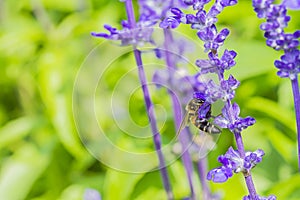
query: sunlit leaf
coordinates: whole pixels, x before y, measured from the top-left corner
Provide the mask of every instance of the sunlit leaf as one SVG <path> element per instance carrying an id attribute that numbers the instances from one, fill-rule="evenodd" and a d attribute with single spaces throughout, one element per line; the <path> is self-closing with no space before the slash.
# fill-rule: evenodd
<path id="1" fill-rule="evenodd" d="M 45 170 L 49 161 L 47 155 L 43 155 L 42 153 L 38 151 L 35 146 L 30 144 L 26 144 L 21 147 L 16 152 L 11 158 L 7 160 L 1 168 L 0 177 L 0 199 L 15 200 L 25 199 L 26 195 L 30 192 L 31 188 L 34 183 Z"/>
<path id="2" fill-rule="evenodd" d="M 137 183 L 144 175 L 145 174 L 134 174 L 121 172 L 113 170 L 108 170 L 106 176 L 104 188 L 104 195 L 106 199 L 112 199 L 125 200 L 130 199 L 130 197 Z"/>

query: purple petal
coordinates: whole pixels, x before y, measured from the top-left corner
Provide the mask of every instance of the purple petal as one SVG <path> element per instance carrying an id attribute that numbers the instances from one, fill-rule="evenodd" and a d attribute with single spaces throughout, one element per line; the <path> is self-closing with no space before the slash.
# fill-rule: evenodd
<path id="1" fill-rule="evenodd" d="M 228 180 L 228 178 L 232 176 L 232 174 L 231 170 L 226 168 L 222 166 L 222 167 L 214 169 L 208 172 L 207 177 L 208 180 L 212 180 L 213 182 L 220 183 L 224 182 Z"/>
<path id="2" fill-rule="evenodd" d="M 232 105 L 232 109 L 233 113 L 232 111 L 233 116 L 232 116 L 234 119 L 238 119 L 240 113 L 240 109 L 237 103 L 235 103 Z"/>
<path id="3" fill-rule="evenodd" d="M 199 111 L 198 112 L 198 116 L 201 118 L 208 118 L 208 116 L 207 116 L 211 109 L 211 104 L 210 104 L 206 102 L 204 102 L 200 107 Z"/>
<path id="4" fill-rule="evenodd" d="M 102 199 L 101 196 L 97 190 L 93 189 L 86 189 L 84 193 L 84 195 L 83 199 L 86 200 L 100 200 Z"/>
<path id="5" fill-rule="evenodd" d="M 95 37 L 100 37 L 108 39 L 110 38 L 110 35 L 109 35 L 105 33 L 101 33 L 91 32 L 91 35 Z"/>
<path id="6" fill-rule="evenodd" d="M 173 29 L 179 26 L 179 24 L 178 20 L 173 17 L 169 17 L 167 18 L 166 18 L 159 24 L 160 28 L 164 28 L 163 29 L 167 28 L 171 28 Z"/>
<path id="7" fill-rule="evenodd" d="M 300 10 L 300 0 L 283 0 L 282 5 L 283 5 L 292 10 Z"/>
<path id="8" fill-rule="evenodd" d="M 225 117 L 219 116 L 214 119 L 214 123 L 222 128 L 227 128 L 227 127 L 229 123 L 229 121 L 228 121 L 224 118 Z"/>

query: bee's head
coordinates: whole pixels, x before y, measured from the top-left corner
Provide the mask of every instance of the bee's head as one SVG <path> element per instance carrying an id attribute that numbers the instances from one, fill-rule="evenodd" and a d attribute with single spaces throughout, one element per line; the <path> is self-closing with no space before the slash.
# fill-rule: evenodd
<path id="1" fill-rule="evenodd" d="M 201 92 L 194 92 L 193 97 L 195 99 L 195 103 L 204 103 L 205 101 L 205 94 Z"/>
<path id="2" fill-rule="evenodd" d="M 202 105 L 205 101 L 201 99 L 194 98 L 193 100 L 194 104 L 198 105 Z"/>

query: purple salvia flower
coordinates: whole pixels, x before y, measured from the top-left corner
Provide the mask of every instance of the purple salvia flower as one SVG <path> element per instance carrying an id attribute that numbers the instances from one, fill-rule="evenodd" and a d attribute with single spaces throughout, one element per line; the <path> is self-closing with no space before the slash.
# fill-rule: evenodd
<path id="1" fill-rule="evenodd" d="M 200 68 L 200 72 L 201 74 L 214 73 L 219 74 L 223 74 L 225 70 L 228 70 L 236 64 L 235 60 L 234 60 L 237 54 L 235 51 L 231 50 L 230 51 L 226 49 L 223 54 L 221 58 L 221 60 L 218 56 L 218 54 L 213 54 L 215 53 L 211 52 L 208 54 L 209 59 L 200 59 L 196 61 L 196 65 Z M 215 46 L 219 47 L 220 46 L 220 42 L 218 45 Z"/>
<path id="2" fill-rule="evenodd" d="M 161 22 L 159 26 L 164 29 L 169 28 L 173 29 L 179 26 L 179 24 L 180 24 L 176 18 L 172 17 L 169 17 L 167 18 Z"/>
<path id="3" fill-rule="evenodd" d="M 203 82 L 199 82 L 197 83 L 196 92 L 194 93 L 194 97 L 200 96 L 199 97 L 199 99 L 205 99 L 205 101 L 211 104 L 215 102 L 220 99 L 220 100 L 225 101 L 233 99 L 233 98 L 235 94 L 235 90 L 239 85 L 240 84 L 231 74 L 228 80 L 222 80 L 220 84 L 216 84 L 213 80 L 209 80 L 207 83 Z"/>
<path id="4" fill-rule="evenodd" d="M 197 60 L 195 64 L 200 68 L 200 74 L 214 73 L 218 73 L 219 69 L 218 68 L 215 64 L 216 63 L 211 62 L 211 60 L 207 59 L 201 59 Z"/>
<path id="5" fill-rule="evenodd" d="M 254 0 L 252 1 L 254 9 L 257 14 L 259 18 L 264 18 L 266 15 L 267 11 L 270 6 L 274 1 L 275 0 Z"/>
<path id="6" fill-rule="evenodd" d="M 281 56 L 281 60 L 276 60 L 274 63 L 275 67 L 279 69 L 277 75 L 282 78 L 289 78 L 291 81 L 293 93 L 294 100 L 294 104 L 296 116 L 297 131 L 298 137 L 298 166 L 300 171 L 300 95 L 298 79 L 298 75 L 300 72 L 300 63 L 299 59 L 300 55 L 299 46 L 300 30 L 297 30 L 293 33 L 285 33 L 284 28 L 286 28 L 291 18 L 287 15 L 287 11 L 286 6 L 292 7 L 298 10 L 300 4 L 299 0 L 296 1 L 292 0 L 285 0 L 282 4 L 278 5 L 273 4 L 273 0 L 253 0 L 253 7 L 259 18 L 265 18 L 266 22 L 261 25 L 261 29 L 266 33 L 264 35 L 267 39 L 266 44 L 276 50 L 283 50 L 284 54 Z"/>
<path id="7" fill-rule="evenodd" d="M 259 163 L 262 161 L 262 156 L 266 155 L 265 154 L 263 150 L 259 149 L 254 152 L 247 152 L 245 153 L 244 164 L 243 166 L 245 170 L 249 172 L 249 171 L 253 168 Z"/>
<path id="8" fill-rule="evenodd" d="M 219 33 L 217 33 L 217 30 L 215 25 L 210 25 L 212 26 L 206 27 L 202 30 L 199 30 L 197 34 L 200 39 L 205 42 L 204 45 L 206 52 L 212 51 L 216 51 L 220 46 L 222 46 L 224 41 L 229 34 L 229 30 L 228 29 L 224 29 Z"/>
<path id="9" fill-rule="evenodd" d="M 213 25 L 213 23 L 217 21 L 215 17 L 212 21 L 212 19 L 208 19 L 207 16 L 206 11 L 204 10 L 199 10 L 195 15 L 189 14 L 186 15 L 186 24 L 191 24 L 191 28 L 201 30 L 209 26 Z"/>
<path id="10" fill-rule="evenodd" d="M 282 5 L 283 5 L 292 10 L 299 10 L 300 8 L 300 0 L 283 0 Z"/>
<path id="11" fill-rule="evenodd" d="M 239 151 L 235 150 L 234 150 L 231 146 L 225 154 L 218 157 L 218 161 L 223 165 L 221 167 L 213 169 L 208 173 L 207 178 L 208 180 L 212 180 L 214 182 L 223 182 L 227 181 L 227 179 L 233 176 L 233 173 L 237 173 L 241 172 L 245 174 L 247 177 L 250 172 L 251 169 L 255 167 L 258 163 L 262 161 L 262 157 L 264 156 L 264 152 L 260 149 L 254 152 L 246 152 L 245 157 L 246 158 L 242 158 L 239 153 Z"/>
<path id="12" fill-rule="evenodd" d="M 222 112 L 223 116 L 219 116 L 215 118 L 214 122 L 222 128 L 228 128 L 231 132 L 235 133 L 239 132 L 238 133 L 245 129 L 249 126 L 253 125 L 255 123 L 255 119 L 251 117 L 247 116 L 249 117 L 243 118 L 239 117 L 240 111 L 240 110 L 239 106 L 235 103 L 232 105 L 226 104 L 222 110 Z"/>
<path id="13" fill-rule="evenodd" d="M 300 72 L 300 51 L 295 49 L 293 50 L 288 52 L 282 56 L 281 55 L 281 60 L 276 60 L 274 64 L 277 69 L 278 67 L 279 71 L 276 73 L 281 77 L 287 77 L 291 79 L 295 79 Z"/>
<path id="14" fill-rule="evenodd" d="M 129 28 L 128 26 L 128 22 L 126 21 L 122 21 L 122 25 L 123 29 L 119 30 L 110 26 L 111 25 L 104 25 L 104 28 L 109 31 L 109 34 L 105 33 L 98 33 L 92 32 L 91 35 L 97 37 L 101 37 L 110 40 L 120 40 L 122 46 L 131 45 L 138 46 L 142 46 L 146 43 L 152 43 L 153 45 L 152 34 L 153 30 L 152 26 L 155 24 L 148 22 L 150 21 L 143 21 L 137 22 L 135 28 Z"/>
<path id="15" fill-rule="evenodd" d="M 159 26 L 164 29 L 169 28 L 173 29 L 178 27 L 180 23 L 184 23 L 185 21 L 185 14 L 178 8 L 173 8 L 170 10 L 173 15 L 169 16 L 165 18 L 161 21 Z"/>
<path id="16" fill-rule="evenodd" d="M 172 8 L 171 11 L 172 15 L 164 19 L 160 26 L 164 28 L 168 21 L 171 22 L 174 22 L 175 18 L 179 24 L 180 23 L 191 24 L 191 28 L 199 30 L 203 32 L 214 32 L 214 30 L 208 30 L 212 26 L 217 22 L 217 18 L 216 17 L 225 7 L 235 5 L 237 2 L 237 0 L 217 0 L 213 6 L 211 8 L 207 14 L 205 10 L 203 10 L 204 5 L 210 2 L 210 0 L 184 0 L 184 3 L 189 6 L 193 6 L 194 10 L 198 10 L 198 11 L 195 15 L 191 14 L 187 14 L 185 15 L 180 9 L 176 8 Z M 168 27 L 175 28 L 179 25 L 175 24 L 174 25 Z M 167 19 L 170 18 L 172 19 Z M 202 30 L 205 29 L 207 30 Z"/>
<path id="17" fill-rule="evenodd" d="M 174 18 L 179 22 L 185 22 L 185 19 L 186 15 L 178 8 L 171 8 L 171 10 L 170 10 L 173 15 L 173 19 Z"/>
<path id="18" fill-rule="evenodd" d="M 193 6 L 193 9 L 196 10 L 202 10 L 205 4 L 209 3 L 211 0 L 183 0 L 184 3 L 188 6 Z"/>
<path id="19" fill-rule="evenodd" d="M 232 170 L 229 168 L 227 168 L 223 166 L 222 167 L 216 168 L 208 172 L 207 177 L 208 180 L 212 180 L 214 182 L 219 183 L 226 182 L 228 179 L 229 178 L 233 176 Z"/>
<path id="20" fill-rule="evenodd" d="M 84 191 L 83 200 L 102 200 L 101 196 L 99 192 L 97 190 L 88 188 L 89 189 L 87 189 Z"/>
<path id="21" fill-rule="evenodd" d="M 157 21 L 161 19 L 162 17 L 166 16 L 167 11 L 169 10 L 173 3 L 173 1 L 157 0 L 139 0 L 138 2 L 140 10 L 139 12 L 140 14 L 140 18 L 142 18 L 149 21 Z"/>

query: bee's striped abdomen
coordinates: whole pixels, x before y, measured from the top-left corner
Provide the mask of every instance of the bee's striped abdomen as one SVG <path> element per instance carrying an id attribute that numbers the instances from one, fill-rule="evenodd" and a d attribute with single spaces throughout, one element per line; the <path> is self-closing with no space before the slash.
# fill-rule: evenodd
<path id="1" fill-rule="evenodd" d="M 194 121 L 194 125 L 199 129 L 205 132 L 212 134 L 216 134 L 221 133 L 221 130 L 217 127 L 209 122 L 207 119 L 203 118 L 201 119 L 197 117 Z"/>

